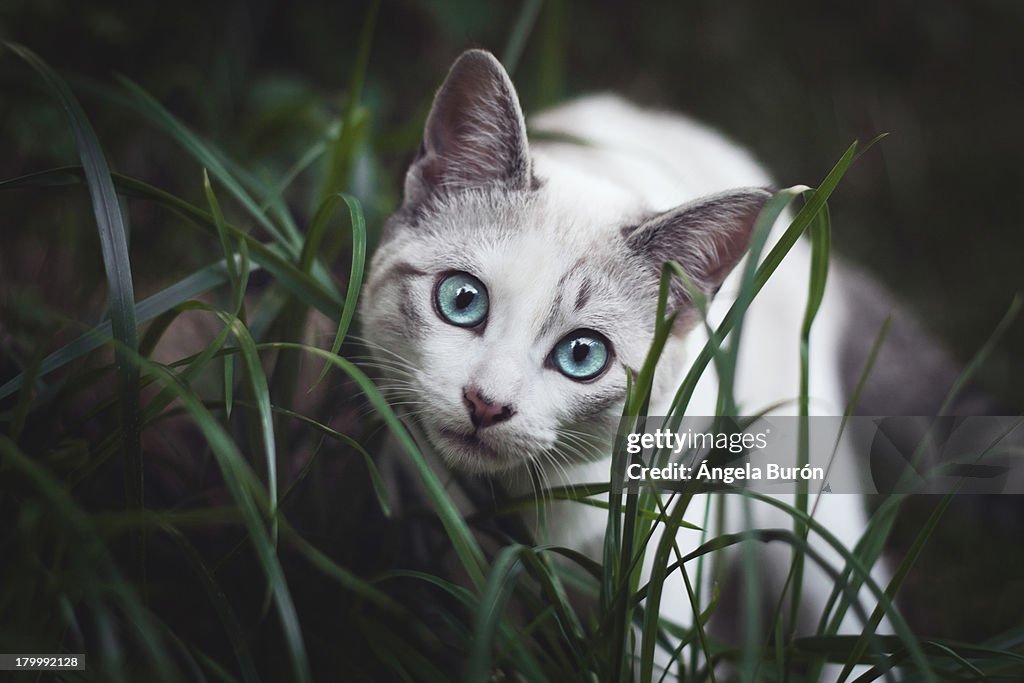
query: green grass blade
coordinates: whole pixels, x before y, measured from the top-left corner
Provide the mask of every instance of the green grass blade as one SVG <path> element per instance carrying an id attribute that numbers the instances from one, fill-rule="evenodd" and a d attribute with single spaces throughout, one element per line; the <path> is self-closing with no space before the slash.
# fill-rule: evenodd
<path id="1" fill-rule="evenodd" d="M 247 642 L 246 635 L 225 594 L 195 546 L 176 527 L 165 525 L 161 529 L 173 539 L 192 565 L 204 588 L 219 618 L 236 657 L 243 680 L 247 683 L 254 683 L 260 680 Z"/>
<path id="2" fill-rule="evenodd" d="M 87 116 L 66 84 L 47 64 L 31 51 L 19 45 L 5 42 L 9 49 L 20 57 L 39 73 L 67 113 L 77 146 L 97 225 L 109 294 L 109 312 L 113 337 L 125 348 L 134 353 L 138 348 L 138 332 L 135 311 L 135 300 L 128 246 L 128 236 L 108 164 Z M 139 372 L 124 352 L 114 351 L 118 380 L 119 409 L 123 442 L 126 499 L 129 507 L 140 510 L 143 506 L 143 477 L 139 417 Z M 142 538 L 134 540 L 140 568 L 144 563 Z"/>
<path id="3" fill-rule="evenodd" d="M 227 170 L 232 175 L 254 195 L 259 204 L 259 209 L 269 217 L 275 217 L 284 230 L 287 237 L 297 243 L 301 242 L 301 234 L 298 226 L 288 206 L 283 190 L 268 178 L 261 178 L 233 160 L 214 150 L 219 155 Z"/>
<path id="4" fill-rule="evenodd" d="M 318 205 L 323 205 L 330 196 L 346 190 L 358 147 L 367 134 L 369 114 L 361 103 L 363 85 L 368 67 L 374 29 L 381 0 L 372 0 L 360 32 L 356 58 L 349 81 L 348 98 L 337 139 L 329 146 L 323 183 L 319 197 Z"/>
<path id="5" fill-rule="evenodd" d="M 131 80 L 122 76 L 117 79 L 131 95 L 130 101 L 139 112 L 149 120 L 161 128 L 186 149 L 204 167 L 209 169 L 231 194 L 266 231 L 292 256 L 298 255 L 299 235 L 285 235 L 270 219 L 260 206 L 230 172 L 220 158 L 211 147 L 183 124 L 151 95 Z"/>
<path id="6" fill-rule="evenodd" d="M 215 195 L 206 168 L 203 172 L 204 189 L 224 255 L 229 279 L 233 294 L 233 307 L 234 315 L 238 316 L 243 308 L 248 280 L 248 252 L 245 241 L 239 241 L 239 256 L 241 260 L 240 265 L 231 246 L 226 223 Z M 230 418 L 233 405 L 235 357 L 225 357 L 223 361 L 223 393 L 226 418 Z"/>
<path id="7" fill-rule="evenodd" d="M 510 76 L 515 72 L 525 48 L 526 43 L 535 25 L 541 9 L 544 4 L 544 0 L 524 0 L 522 7 L 518 15 L 501 56 L 501 62 Z"/>
<path id="8" fill-rule="evenodd" d="M 733 395 L 734 380 L 746 313 L 757 291 L 756 286 L 759 263 L 773 226 L 802 187 L 797 186 L 777 193 L 768 200 L 756 218 L 742 273 L 739 292 L 731 309 L 730 313 L 736 321 L 729 334 L 727 347 L 723 354 L 717 355 L 718 347 L 712 348 L 719 380 L 718 416 L 733 417 L 737 412 Z M 686 282 L 688 288 L 696 294 L 700 293 L 692 283 Z M 718 335 L 719 347 L 725 343 L 725 335 Z M 701 312 L 706 324 L 706 310 L 702 301 Z"/>
<path id="9" fill-rule="evenodd" d="M 875 583 L 869 572 L 854 552 L 847 548 L 826 528 L 809 515 L 772 497 L 749 491 L 751 497 L 775 507 L 794 517 L 800 517 L 802 522 L 829 544 L 841 555 L 846 565 L 844 571 L 849 571 L 851 576 L 856 578 L 856 583 L 851 583 L 844 580 L 843 574 L 838 573 L 833 577 L 837 585 L 843 586 L 844 593 L 848 596 L 855 596 L 857 588 L 863 585 L 868 588 L 878 601 L 877 607 L 888 617 L 893 627 L 926 680 L 935 681 L 935 676 L 916 639 L 906 622 L 887 593 Z M 831 568 L 823 566 L 827 573 L 831 574 Z M 806 544 L 803 538 L 797 537 L 801 544 Z M 805 552 L 813 557 L 812 549 Z M 878 638 L 871 632 L 870 637 Z"/>
<path id="10" fill-rule="evenodd" d="M 809 462 L 809 428 L 810 336 L 813 324 L 823 300 L 828 273 L 831 244 L 830 233 L 831 229 L 827 203 L 823 206 L 810 225 L 811 259 L 807 300 L 801 328 L 799 345 L 800 367 L 799 409 L 800 423 L 796 466 L 802 467 Z M 791 588 L 790 623 L 798 623 L 803 581 L 804 557 L 798 553 L 793 559 L 787 586 Z M 808 482 L 802 480 L 797 483 L 795 506 L 805 514 L 808 508 Z M 794 532 L 803 538 L 807 537 L 807 528 L 798 518 L 794 518 Z"/>
<path id="11" fill-rule="evenodd" d="M 245 285 L 242 278 L 247 274 L 239 265 L 235 257 L 235 253 L 230 244 L 226 223 L 212 187 L 207 170 L 203 169 L 203 175 L 204 189 L 224 255 L 229 279 L 234 296 L 236 314 L 244 297 Z"/>
<path id="12" fill-rule="evenodd" d="M 281 284 L 300 300 L 334 319 L 342 319 L 343 305 L 340 296 L 281 257 L 276 247 L 266 245 L 228 223 L 223 226 L 232 238 L 239 239 L 239 252 L 242 263 L 241 271 L 245 272 L 251 250 L 253 261 L 276 277 Z M 135 314 L 138 322 L 144 322 L 228 279 L 223 262 L 195 273 L 138 304 Z M 120 193 L 156 202 L 193 224 L 216 233 L 217 227 L 213 216 L 163 191 L 136 180 L 114 174 L 114 181 Z M 111 323 L 103 323 L 45 358 L 39 367 L 39 377 L 43 377 L 66 364 L 101 346 L 111 333 Z M 83 183 L 84 176 L 81 167 L 64 167 L 0 182 L 0 190 Z M 20 374 L 0 387 L 0 399 L 12 394 L 22 386 L 24 379 Z"/>
<path id="13" fill-rule="evenodd" d="M 359 295 L 361 291 L 366 257 L 366 228 L 364 216 L 360 204 L 356 198 L 345 194 L 340 194 L 330 197 L 317 214 L 319 221 L 315 219 L 303 253 L 304 259 L 300 265 L 308 267 L 312 262 L 312 255 L 306 257 L 306 248 L 313 255 L 328 217 L 332 212 L 339 199 L 344 201 L 348 207 L 352 234 L 352 254 L 348 285 L 344 303 L 337 330 L 330 350 L 333 355 L 338 353 L 356 313 Z M 326 363 L 317 381 L 322 381 L 326 375 L 330 366 Z"/>
<path id="14" fill-rule="evenodd" d="M 218 314 L 234 336 L 238 340 L 240 349 L 257 406 L 267 472 L 267 487 L 270 504 L 271 528 L 271 539 L 276 542 L 277 535 L 277 515 L 278 493 L 276 443 L 268 384 L 255 343 L 249 331 L 237 317 L 229 316 L 222 312 Z"/>
<path id="15" fill-rule="evenodd" d="M 326 576 L 333 579 L 340 585 L 366 601 L 391 613 L 408 622 L 414 618 L 405 608 L 388 595 L 375 587 L 372 583 L 360 578 L 347 569 L 339 565 L 295 531 L 286 521 L 282 521 L 280 528 L 282 537 L 286 542 Z"/>
<path id="16" fill-rule="evenodd" d="M 347 445 L 361 455 L 368 472 L 374 492 L 382 511 L 386 517 L 391 517 L 391 509 L 387 499 L 386 487 L 372 456 L 355 440 L 310 417 L 282 407 L 273 406 L 274 412 L 282 414 L 306 424 L 326 435 Z M 281 504 L 283 505 L 287 497 L 294 489 L 295 483 L 281 496 Z"/>
<path id="17" fill-rule="evenodd" d="M 467 666 L 466 681 L 470 683 L 486 683 L 492 679 L 491 654 L 495 646 L 494 641 L 504 614 L 504 608 L 511 595 L 518 577 L 524 567 L 519 555 L 526 547 L 516 544 L 502 549 L 494 563 L 486 584 L 483 589 L 476 615 L 475 624 Z"/>

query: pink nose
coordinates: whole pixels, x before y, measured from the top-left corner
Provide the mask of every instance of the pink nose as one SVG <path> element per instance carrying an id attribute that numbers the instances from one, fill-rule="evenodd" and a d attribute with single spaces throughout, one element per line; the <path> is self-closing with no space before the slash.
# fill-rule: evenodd
<path id="1" fill-rule="evenodd" d="M 475 387 L 464 388 L 463 395 L 464 401 L 472 423 L 476 428 L 485 428 L 497 423 L 510 419 L 515 412 L 513 407 L 509 405 L 498 405 Z"/>

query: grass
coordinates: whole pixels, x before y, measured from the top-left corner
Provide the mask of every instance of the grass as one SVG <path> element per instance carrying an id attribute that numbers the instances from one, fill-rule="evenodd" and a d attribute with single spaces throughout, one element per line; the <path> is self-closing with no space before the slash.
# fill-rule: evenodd
<path id="1" fill-rule="evenodd" d="M 78 164 L 6 180 L 0 189 L 58 193 L 83 184 L 90 190 L 109 297 L 107 318 L 44 356 L 40 350 L 0 387 L 0 512 L 5 520 L 0 567 L 0 642 L 8 652 L 85 652 L 88 670 L 55 675 L 56 679 L 117 681 L 400 680 L 658 681 L 664 679 L 654 660 L 657 644 L 679 645 L 675 667 L 685 680 L 714 680 L 726 663 L 748 680 L 814 680 L 824 662 L 866 666 L 857 681 L 875 680 L 897 666 L 904 681 L 1024 677 L 1024 631 L 1016 629 L 984 642 L 964 643 L 926 638 L 912 631 L 894 602 L 909 569 L 943 518 L 938 506 L 888 587 L 876 584 L 869 574 L 899 514 L 902 499 L 892 497 L 879 508 L 857 548 L 846 548 L 812 516 L 804 496 L 794 506 L 761 497 L 791 516 L 792 528 L 719 535 L 708 522 L 699 548 L 684 548 L 674 541 L 696 489 L 662 497 L 650 491 L 617 492 L 604 480 L 550 495 L 607 509 L 607 532 L 601 563 L 566 548 L 539 545 L 506 510 L 534 506 L 533 500 L 508 500 L 495 512 L 464 520 L 399 416 L 354 359 L 366 351 L 350 334 L 369 244 L 377 234 L 354 193 L 359 158 L 371 148 L 370 112 L 360 103 L 376 11 L 373 4 L 361 35 L 345 108 L 282 180 L 243 168 L 191 130 L 140 87 L 124 79 L 113 105 L 129 107 L 187 152 L 206 203 L 202 206 L 139 180 L 110 172 L 85 113 L 61 78 L 25 47 L 7 46 L 36 70 L 64 108 L 79 151 Z M 754 580 L 743 598 L 748 637 L 739 643 L 722 640 L 706 628 L 726 587 L 716 586 L 709 604 L 698 604 L 702 585 L 712 581 L 714 557 L 737 545 L 747 559 L 758 544 L 785 543 L 795 558 L 788 590 L 798 604 L 803 564 L 823 561 L 807 540 L 812 534 L 836 549 L 844 563 L 826 570 L 874 599 L 862 635 L 837 635 L 838 620 L 851 606 L 851 594 L 838 588 L 814 635 L 796 637 L 782 629 L 781 601 L 775 615 L 762 611 Z M 756 227 L 755 254 L 776 217 L 800 195 L 805 199 L 782 240 L 762 258 L 750 258 L 739 297 L 677 390 L 670 417 L 683 415 L 700 375 L 713 362 L 722 378 L 732 378 L 745 309 L 801 234 L 809 233 L 815 256 L 804 328 L 801 406 L 807 411 L 807 341 L 827 275 L 830 228 L 826 202 L 858 155 L 854 144 L 816 188 L 785 189 L 769 202 Z M 203 256 L 205 264 L 145 299 L 135 300 L 120 196 L 169 211 Z M 423 506 L 392 512 L 374 458 L 387 436 L 402 448 L 402 465 L 427 493 Z M 662 276 L 655 341 L 630 390 L 624 416 L 644 420 L 656 364 L 674 319 L 665 311 L 669 282 L 682 274 L 670 264 Z M 681 572 L 695 607 L 694 628 L 672 625 L 659 611 L 661 591 L 671 572 Z M 208 333 L 200 350 L 159 361 L 160 343 L 189 332 L 197 319 Z M 518 62 L 541 5 L 527 1 L 504 54 Z M 423 554 L 454 557 L 466 581 L 409 559 Z M 317 189 L 311 206 L 296 212 L 296 184 L 304 180 Z M 614 450 L 609 481 L 621 476 L 628 463 L 623 448 Z M 312 344 L 306 330 L 327 320 L 332 329 Z M 723 381 L 719 405 L 730 414 L 732 381 Z M 639 567 L 653 553 L 656 571 L 645 581 Z M 595 614 L 580 610 L 575 594 L 590 595 Z M 883 613 L 896 635 L 874 634 Z"/>

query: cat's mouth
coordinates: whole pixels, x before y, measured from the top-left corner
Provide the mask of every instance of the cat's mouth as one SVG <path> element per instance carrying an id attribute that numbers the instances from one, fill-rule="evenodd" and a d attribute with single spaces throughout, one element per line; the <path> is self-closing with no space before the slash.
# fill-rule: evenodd
<path id="1" fill-rule="evenodd" d="M 484 467 L 500 466 L 506 463 L 508 458 L 505 454 L 485 443 L 481 440 L 476 432 L 466 432 L 445 428 L 439 428 L 438 433 L 445 446 L 462 456 L 477 459 L 477 465 L 485 463 Z"/>

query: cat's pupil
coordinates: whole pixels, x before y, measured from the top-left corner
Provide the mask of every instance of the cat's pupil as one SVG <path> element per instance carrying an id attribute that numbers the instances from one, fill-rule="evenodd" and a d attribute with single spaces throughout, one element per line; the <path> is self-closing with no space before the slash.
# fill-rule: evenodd
<path id="1" fill-rule="evenodd" d="M 590 352 L 590 345 L 578 341 L 573 344 L 572 350 L 572 354 L 574 362 L 579 363 L 583 362 L 588 356 Z"/>
<path id="2" fill-rule="evenodd" d="M 475 292 L 466 288 L 461 288 L 455 298 L 455 304 L 457 309 L 465 309 L 470 305 L 475 297 Z"/>

